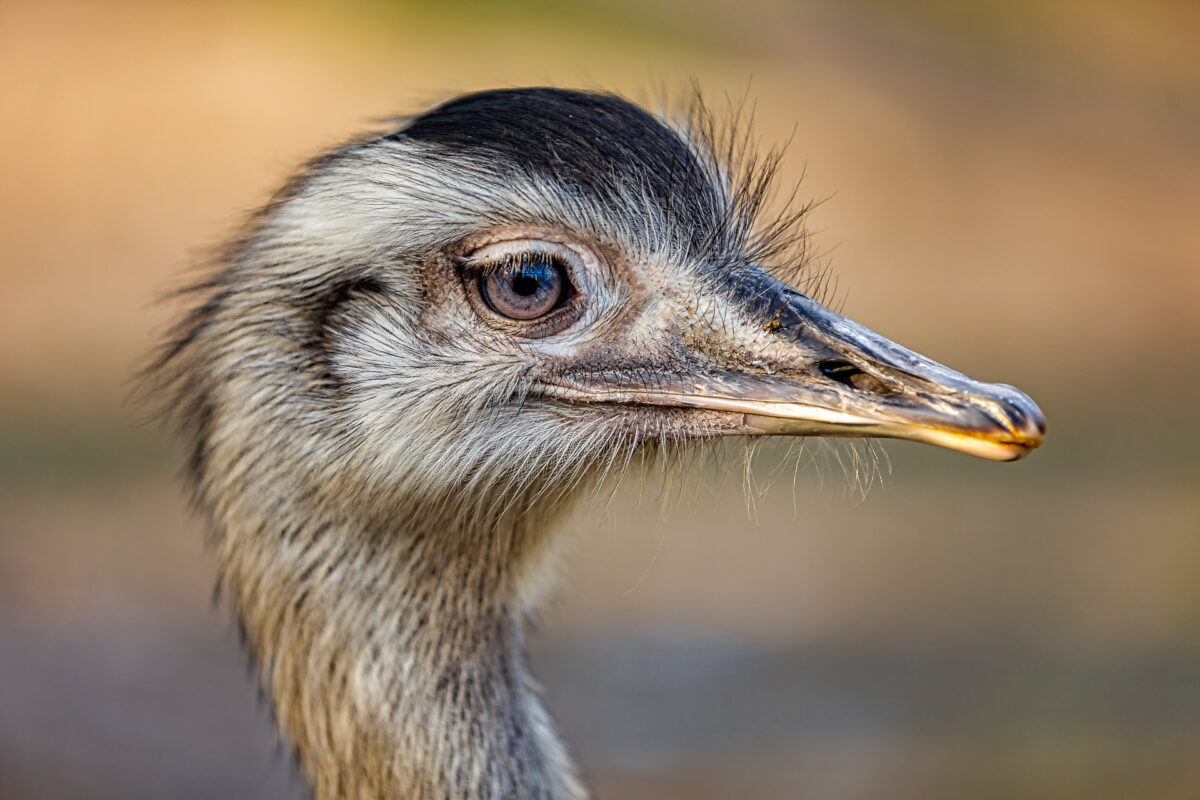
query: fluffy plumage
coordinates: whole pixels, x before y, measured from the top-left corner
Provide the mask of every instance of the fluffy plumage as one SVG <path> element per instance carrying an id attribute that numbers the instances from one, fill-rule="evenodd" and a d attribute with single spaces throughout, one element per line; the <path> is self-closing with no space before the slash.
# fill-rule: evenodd
<path id="1" fill-rule="evenodd" d="M 618 254 L 621 261 L 695 273 L 752 264 L 752 219 L 765 185 L 738 185 L 720 168 L 709 130 L 680 129 L 614 96 L 536 89 L 470 95 L 314 160 L 251 220 L 245 233 L 226 248 L 215 274 L 191 291 L 196 303 L 151 370 L 169 417 L 189 448 L 187 475 L 198 508 L 212 524 L 222 575 L 278 718 L 319 798 L 380 797 L 580 797 L 584 794 L 530 687 L 521 656 L 521 626 L 536 600 L 553 547 L 546 528 L 582 486 L 625 462 L 639 445 L 682 436 L 672 411 L 632 413 L 623 422 L 555 402 L 529 402 L 528 358 L 494 331 L 454 318 L 465 310 L 440 301 L 453 281 L 429 269 L 453 244 L 481 231 L 520 226 L 573 233 Z M 684 433 L 705 433 L 703 419 L 687 420 Z"/>

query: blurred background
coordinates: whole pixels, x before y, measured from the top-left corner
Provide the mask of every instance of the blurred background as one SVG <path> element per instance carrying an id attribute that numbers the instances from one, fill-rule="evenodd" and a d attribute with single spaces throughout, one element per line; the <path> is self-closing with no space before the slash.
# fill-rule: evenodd
<path id="1" fill-rule="evenodd" d="M 0 799 L 304 797 L 304 790 L 272 734 L 223 604 L 212 602 L 213 559 L 181 499 L 171 444 L 124 402 L 134 364 L 178 309 L 155 300 L 303 159 L 392 113 L 415 111 L 463 90 L 535 84 L 616 89 L 644 102 L 697 81 L 719 105 L 726 94 L 755 101 L 758 133 L 767 144 L 791 139 L 784 183 L 804 177 L 801 197 L 824 200 L 808 219 L 846 314 L 977 378 L 1015 383 L 1040 402 L 1051 424 L 1047 445 L 1027 461 L 1005 466 L 903 443 L 887 444 L 892 474 L 864 495 L 831 455 L 797 471 L 774 450 L 759 458 L 750 490 L 740 473 L 704 476 L 667 506 L 630 488 L 574 523 L 575 554 L 532 647 L 549 704 L 599 798 L 1200 798 L 1200 186 L 1200 5 L 1182 0 L 843 1 L 525 0 L 518 2 L 2 2 L 0 21 Z"/>

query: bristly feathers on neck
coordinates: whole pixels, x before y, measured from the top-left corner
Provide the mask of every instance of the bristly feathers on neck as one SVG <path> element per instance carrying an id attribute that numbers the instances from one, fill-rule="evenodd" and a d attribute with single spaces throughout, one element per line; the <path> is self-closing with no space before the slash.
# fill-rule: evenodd
<path id="1" fill-rule="evenodd" d="M 309 520 L 294 527 L 255 526 L 255 530 L 226 531 L 220 553 L 224 580 L 232 589 L 249 647 L 260 661 L 280 727 L 297 750 L 303 770 L 320 800 L 351 798 L 542 798 L 549 800 L 586 797 L 567 755 L 537 700 L 525 666 L 522 629 L 529 608 L 516 587 L 529 584 L 521 570 L 541 570 L 549 554 L 544 543 L 516 541 L 536 534 L 510 528 L 491 532 L 505 544 L 485 541 L 470 531 L 363 530 L 344 522 Z M 536 550 L 523 559 L 502 559 L 489 556 L 492 547 Z"/>

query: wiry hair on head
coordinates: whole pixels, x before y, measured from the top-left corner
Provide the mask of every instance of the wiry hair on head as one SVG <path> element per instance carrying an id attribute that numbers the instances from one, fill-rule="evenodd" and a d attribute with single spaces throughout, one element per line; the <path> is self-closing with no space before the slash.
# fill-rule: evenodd
<path id="1" fill-rule="evenodd" d="M 388 475 L 385 507 L 402 508 L 421 496 L 420 515 L 447 504 L 464 513 L 528 506 L 531 499 L 566 493 L 589 467 L 625 462 L 631 447 L 660 440 L 664 430 L 618 429 L 565 407 L 529 406 L 521 362 L 497 363 L 477 332 L 449 342 L 424 326 L 421 315 L 440 290 L 421 274 L 428 263 L 457 240 L 492 227 L 536 226 L 573 232 L 645 262 L 670 262 L 699 280 L 798 251 L 802 208 L 761 225 L 780 153 L 757 158 L 746 115 L 734 106 L 725 122 L 696 95 L 674 116 L 656 116 L 614 95 L 538 88 L 470 94 L 403 121 L 397 129 L 361 138 L 312 160 L 225 248 L 213 272 L 186 294 L 199 302 L 168 340 L 149 372 L 170 417 L 183 431 L 190 451 L 189 474 L 203 506 L 214 502 L 208 483 L 274 476 L 291 491 L 310 473 L 305 491 L 336 487 L 335 495 L 361 504 L 380 500 L 381 483 L 365 477 Z M 371 387 L 370 413 L 349 407 Z"/>

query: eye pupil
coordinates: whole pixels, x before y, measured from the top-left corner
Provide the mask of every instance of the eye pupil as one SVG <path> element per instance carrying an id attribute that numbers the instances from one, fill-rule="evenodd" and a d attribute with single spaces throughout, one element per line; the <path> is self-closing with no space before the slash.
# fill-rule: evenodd
<path id="1" fill-rule="evenodd" d="M 566 268 L 561 262 L 551 256 L 534 252 L 520 255 L 480 276 L 479 285 L 481 295 L 492 310 L 507 318 L 523 321 L 533 320 L 546 315 L 563 305 L 570 297 L 570 284 Z"/>
<path id="2" fill-rule="evenodd" d="M 515 293 L 519 295 L 528 297 L 536 293 L 540 287 L 542 276 L 533 275 L 526 271 L 522 271 L 514 274 L 512 280 L 512 288 Z"/>

